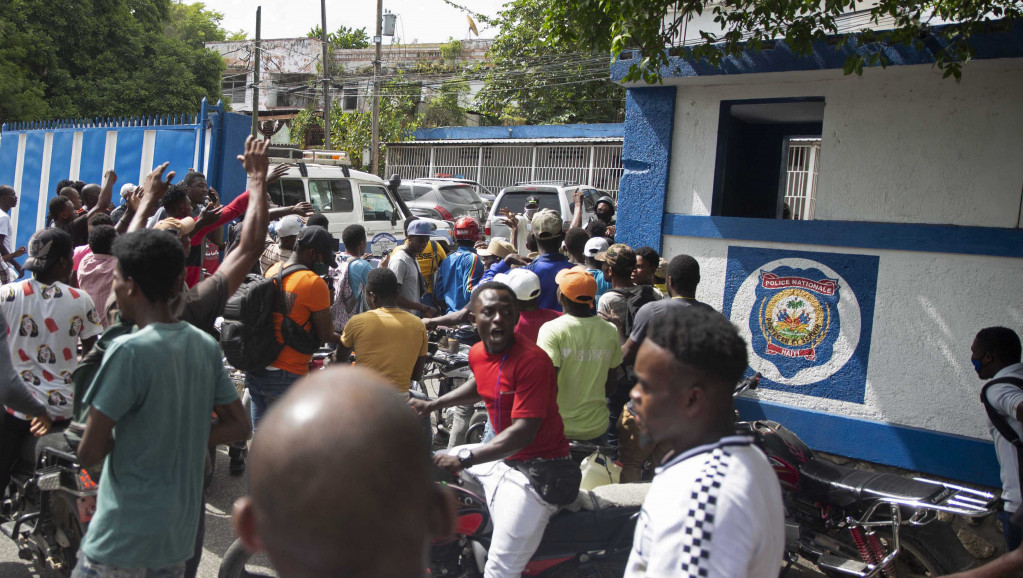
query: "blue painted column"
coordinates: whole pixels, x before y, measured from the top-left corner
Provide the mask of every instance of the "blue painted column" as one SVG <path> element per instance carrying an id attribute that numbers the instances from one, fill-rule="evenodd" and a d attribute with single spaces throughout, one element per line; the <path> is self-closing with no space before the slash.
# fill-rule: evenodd
<path id="1" fill-rule="evenodd" d="M 633 247 L 650 246 L 660 252 L 662 247 L 662 222 L 664 217 L 670 160 L 676 98 L 676 87 L 643 87 L 628 89 L 626 98 L 625 135 L 622 156 L 624 171 L 619 188 L 617 214 L 616 241 Z"/>

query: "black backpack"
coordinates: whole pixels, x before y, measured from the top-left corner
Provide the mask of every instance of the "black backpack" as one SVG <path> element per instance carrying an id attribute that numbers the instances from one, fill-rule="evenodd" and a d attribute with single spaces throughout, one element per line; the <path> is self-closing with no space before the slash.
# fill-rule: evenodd
<path id="1" fill-rule="evenodd" d="M 609 290 L 623 296 L 626 300 L 627 305 L 625 318 L 622 319 L 624 331 L 626 338 L 631 335 L 636 315 L 640 308 L 647 303 L 658 300 L 655 288 L 649 285 L 641 285 L 639 291 L 635 293 L 620 289 L 615 289 Z"/>
<path id="2" fill-rule="evenodd" d="M 310 355 L 318 349 L 320 344 L 315 335 L 304 329 L 284 313 L 284 302 L 283 279 L 292 273 L 309 269 L 303 265 L 297 264 L 280 268 L 275 276 L 269 278 L 253 274 L 247 275 L 244 283 L 228 300 L 225 307 L 221 329 L 220 344 L 229 363 L 240 371 L 253 371 L 263 369 L 277 359 L 286 344 L 301 353 Z M 280 313 L 283 318 L 282 329 L 283 343 L 276 341 L 272 313 Z"/>

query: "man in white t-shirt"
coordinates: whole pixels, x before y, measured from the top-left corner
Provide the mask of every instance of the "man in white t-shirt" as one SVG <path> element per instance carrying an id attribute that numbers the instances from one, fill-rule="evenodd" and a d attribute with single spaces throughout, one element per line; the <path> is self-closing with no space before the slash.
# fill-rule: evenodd
<path id="1" fill-rule="evenodd" d="M 754 578 L 778 576 L 784 552 L 784 518 L 780 485 L 766 457 L 750 437 L 734 435 L 732 394 L 747 367 L 747 347 L 735 328 L 723 315 L 708 309 L 688 307 L 667 311 L 651 323 L 636 359 L 637 384 L 631 392 L 638 424 L 654 443 L 669 440 L 675 450 L 662 461 L 642 507 L 625 576 L 632 578 L 662 576 L 714 578 Z"/>
<path id="2" fill-rule="evenodd" d="M 417 256 L 424 251 L 429 243 L 432 227 L 428 221 L 416 220 L 409 223 L 406 233 L 406 244 L 395 251 L 386 266 L 395 273 L 399 284 L 399 295 L 396 303 L 402 309 L 425 318 L 436 317 L 439 313 L 438 309 L 420 302 L 426 288 L 426 282 L 421 272 Z"/>
<path id="3" fill-rule="evenodd" d="M 1014 550 L 1020 546 L 1023 531 L 1018 518 L 1013 520 L 1014 514 L 1019 514 L 1021 509 L 1021 481 L 1020 462 L 1022 458 L 1010 439 L 1023 437 L 1023 364 L 1021 360 L 1021 343 L 1017 334 L 1011 329 L 1003 327 L 989 327 L 979 331 L 971 347 L 971 359 L 978 376 L 987 382 L 982 391 L 982 402 L 988 414 L 988 426 L 993 439 L 1000 468 L 1004 509 L 997 515 L 1003 526 L 1003 534 L 1007 550 Z"/>
<path id="4" fill-rule="evenodd" d="M 18 197 L 14 189 L 6 185 L 0 185 L 0 284 L 5 284 L 20 278 L 22 272 L 21 267 L 14 259 L 26 253 L 24 246 L 14 251 L 14 232 L 9 212 L 17 205 Z"/>
<path id="5" fill-rule="evenodd" d="M 103 328 L 92 300 L 85 291 L 67 285 L 73 266 L 70 234 L 55 228 L 46 228 L 35 233 L 29 243 L 29 256 L 23 267 L 34 274 L 31 279 L 5 285 L 0 291 L 0 307 L 10 326 L 9 346 L 14 369 L 36 399 L 44 405 L 53 423 L 53 429 L 59 431 L 71 422 L 74 397 L 72 374 L 78 363 L 78 345 L 81 340 L 84 353 L 88 353 Z M 25 415 L 8 410 L 0 413 L 0 488 L 5 487 L 20 447 L 30 436 L 30 423 Z"/>

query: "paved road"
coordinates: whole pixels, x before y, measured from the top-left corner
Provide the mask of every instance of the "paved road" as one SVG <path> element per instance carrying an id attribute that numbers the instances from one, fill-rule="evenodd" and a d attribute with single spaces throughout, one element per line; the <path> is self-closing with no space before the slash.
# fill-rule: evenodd
<path id="1" fill-rule="evenodd" d="M 230 514 L 233 503 L 237 498 L 245 493 L 245 476 L 231 477 L 228 471 L 229 460 L 226 448 L 222 446 L 218 452 L 215 478 L 211 486 L 206 509 L 206 533 L 203 556 L 198 573 L 199 578 L 217 578 L 221 557 L 235 539 L 230 523 Z M 44 573 L 37 572 L 31 563 L 18 559 L 17 550 L 12 542 L 0 534 L 0 578 L 59 578 L 58 574 L 52 572 Z M 784 578 L 819 578 L 823 575 L 804 568 L 796 567 Z"/>
<path id="2" fill-rule="evenodd" d="M 221 556 L 235 539 L 230 523 L 230 513 L 234 500 L 245 493 L 245 480 L 243 476 L 233 477 L 228 474 L 229 461 L 226 448 L 222 446 L 218 454 L 215 478 L 212 483 L 206 509 L 206 522 L 207 526 L 203 557 L 199 568 L 199 578 L 216 578 Z M 0 578 L 60 578 L 56 573 L 38 573 L 31 563 L 18 559 L 17 550 L 12 541 L 0 534 Z"/>

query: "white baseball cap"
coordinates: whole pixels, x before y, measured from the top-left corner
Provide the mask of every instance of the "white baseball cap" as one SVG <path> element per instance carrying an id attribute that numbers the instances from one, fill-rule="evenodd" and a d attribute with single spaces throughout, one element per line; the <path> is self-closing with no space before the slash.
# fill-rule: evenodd
<path id="1" fill-rule="evenodd" d="M 278 237 L 288 237 L 297 235 L 303 227 L 303 223 L 300 217 L 296 215 L 288 215 L 279 220 L 276 226 L 276 230 Z"/>
<path id="2" fill-rule="evenodd" d="M 541 289 L 540 281 L 537 275 L 532 271 L 522 268 L 516 268 L 507 273 L 500 273 L 494 276 L 494 281 L 505 284 L 510 287 L 519 301 L 529 301 L 539 297 Z"/>
<path id="3" fill-rule="evenodd" d="M 587 241 L 584 247 L 584 255 L 587 257 L 594 257 L 598 254 L 607 250 L 609 245 L 605 237 L 593 237 Z"/>

